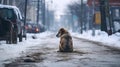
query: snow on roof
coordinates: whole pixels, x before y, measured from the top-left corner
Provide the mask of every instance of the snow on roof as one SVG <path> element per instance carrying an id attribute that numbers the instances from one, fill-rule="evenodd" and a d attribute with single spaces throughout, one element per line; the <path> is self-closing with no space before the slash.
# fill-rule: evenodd
<path id="1" fill-rule="evenodd" d="M 0 4 L 0 8 L 18 8 L 16 6 L 6 5 Z"/>
<path id="2" fill-rule="evenodd" d="M 18 8 L 15 6 L 8 5 L 4 5 L 0 4 L 0 8 L 3 8 L 14 9 L 14 10 L 18 17 L 20 17 L 21 20 L 22 18 L 22 16 L 20 11 L 19 8 Z"/>

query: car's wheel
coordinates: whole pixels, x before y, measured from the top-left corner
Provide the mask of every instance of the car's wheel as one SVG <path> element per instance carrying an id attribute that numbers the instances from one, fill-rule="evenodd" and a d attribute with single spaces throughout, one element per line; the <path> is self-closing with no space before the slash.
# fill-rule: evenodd
<path id="1" fill-rule="evenodd" d="M 13 33 L 13 37 L 12 42 L 13 44 L 17 44 L 17 32 L 14 31 Z"/>
<path id="2" fill-rule="evenodd" d="M 8 44 L 12 44 L 13 37 L 12 33 L 13 35 L 13 29 L 12 24 L 9 20 L 5 21 L 8 23 L 6 24 L 7 26 L 6 39 L 6 43 Z"/>
<path id="3" fill-rule="evenodd" d="M 26 41 L 27 39 L 26 35 L 23 35 L 23 36 L 25 39 Z"/>
<path id="4" fill-rule="evenodd" d="M 19 38 L 19 42 L 22 42 L 22 33 L 20 33 Z"/>
<path id="5" fill-rule="evenodd" d="M 12 31 L 11 31 L 7 34 L 7 38 L 6 43 L 8 44 L 12 44 L 13 37 L 12 33 L 14 32 Z"/>

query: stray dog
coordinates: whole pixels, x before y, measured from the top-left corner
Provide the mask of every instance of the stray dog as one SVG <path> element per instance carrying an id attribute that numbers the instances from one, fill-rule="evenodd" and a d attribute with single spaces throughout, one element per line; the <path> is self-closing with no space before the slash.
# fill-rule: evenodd
<path id="1" fill-rule="evenodd" d="M 59 51 L 62 52 L 72 52 L 73 50 L 73 45 L 72 38 L 68 31 L 63 28 L 61 28 L 58 32 L 56 36 L 56 37 L 60 37 Z"/>

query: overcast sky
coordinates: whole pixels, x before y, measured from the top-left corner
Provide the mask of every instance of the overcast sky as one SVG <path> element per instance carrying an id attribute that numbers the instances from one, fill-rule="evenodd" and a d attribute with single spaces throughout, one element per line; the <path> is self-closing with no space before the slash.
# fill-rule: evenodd
<path id="1" fill-rule="evenodd" d="M 49 5 L 50 5 L 50 2 L 53 1 L 53 2 L 52 5 L 53 3 L 52 9 L 53 7 L 56 11 L 56 13 L 62 13 L 66 8 L 68 4 L 73 2 L 74 1 L 78 1 L 76 0 L 46 0 L 48 4 L 49 1 Z M 50 7 L 52 6 L 50 6 L 48 6 Z"/>
<path id="2" fill-rule="evenodd" d="M 63 10 L 64 12 L 66 8 L 68 4 L 69 4 L 75 1 L 79 1 L 80 3 L 80 0 L 45 0 L 47 1 L 48 4 L 49 2 L 49 8 L 50 7 L 54 8 L 56 12 L 56 13 L 61 14 L 59 13 L 63 13 Z M 50 6 L 51 5 L 51 1 L 52 1 L 52 6 Z M 85 1 L 87 0 L 82 0 Z"/>
<path id="3" fill-rule="evenodd" d="M 74 0 L 53 0 L 54 4 L 54 8 L 55 7 L 59 10 L 63 10 L 67 5 L 73 1 Z"/>

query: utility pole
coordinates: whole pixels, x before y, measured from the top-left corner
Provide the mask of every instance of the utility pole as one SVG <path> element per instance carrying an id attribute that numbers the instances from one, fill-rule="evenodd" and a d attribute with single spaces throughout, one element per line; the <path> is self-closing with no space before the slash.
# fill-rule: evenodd
<path id="1" fill-rule="evenodd" d="M 103 31 L 107 32 L 107 28 L 106 17 L 105 4 L 105 0 L 99 0 L 100 4 L 100 8 L 101 18 L 101 31 Z"/>
<path id="2" fill-rule="evenodd" d="M 24 17 L 24 27 L 26 23 L 26 19 L 27 9 L 27 4 L 28 0 L 25 0 L 25 6 Z"/>
<path id="3" fill-rule="evenodd" d="M 25 27 L 26 23 L 26 19 L 27 11 L 27 4 L 28 0 L 25 0 L 25 6 L 24 17 L 24 28 L 22 29 L 24 29 L 23 33 L 26 33 Z M 26 40 L 26 35 L 25 38 Z"/>
<path id="4" fill-rule="evenodd" d="M 40 6 L 39 8 L 40 4 L 40 0 L 38 0 L 37 7 L 37 20 L 36 21 L 38 26 L 39 20 L 39 16 Z"/>
<path id="5" fill-rule="evenodd" d="M 109 24 L 109 28 L 107 33 L 109 34 L 107 35 L 111 35 L 112 33 L 112 21 L 110 13 L 109 2 L 109 0 L 105 0 L 106 2 L 106 10 L 105 8 L 106 12 L 106 16 L 108 19 Z"/>
<path id="6" fill-rule="evenodd" d="M 71 11 L 71 16 L 72 26 L 72 30 L 74 33 L 75 30 L 74 23 L 75 25 L 74 20 L 74 10 Z"/>
<path id="7" fill-rule="evenodd" d="M 45 10 L 46 12 L 45 8 L 45 4 L 46 6 L 45 1 L 46 0 L 42 0 L 42 21 L 44 26 L 46 26 L 46 21 L 45 17 L 46 13 Z"/>
<path id="8" fill-rule="evenodd" d="M 83 0 L 81 0 L 81 20 L 80 21 L 81 25 L 80 23 L 81 27 L 80 33 L 82 34 L 83 32 Z"/>
<path id="9" fill-rule="evenodd" d="M 87 30 L 89 30 L 89 29 L 90 25 L 89 27 L 90 23 L 90 9 L 88 5 L 87 8 L 88 9 L 87 16 Z"/>
<path id="10" fill-rule="evenodd" d="M 46 20 L 47 18 L 46 22 L 47 30 L 49 29 L 49 23 L 50 22 L 49 18 L 50 20 L 49 15 L 49 5 L 50 4 L 46 3 Z"/>
<path id="11" fill-rule="evenodd" d="M 95 0 L 92 0 L 93 13 L 93 17 L 92 22 L 93 20 L 92 25 L 92 36 L 95 36 L 95 19 L 94 21 L 95 17 Z"/>

